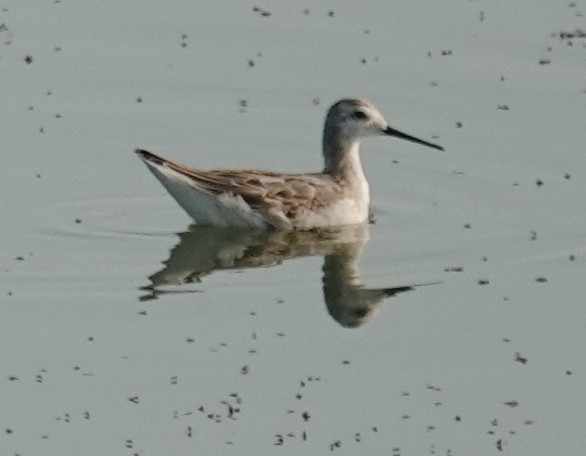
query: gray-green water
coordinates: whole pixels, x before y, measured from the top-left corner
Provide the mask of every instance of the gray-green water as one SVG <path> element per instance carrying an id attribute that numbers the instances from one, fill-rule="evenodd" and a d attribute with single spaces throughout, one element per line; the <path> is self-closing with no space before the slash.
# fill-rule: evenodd
<path id="1" fill-rule="evenodd" d="M 388 455 L 582 454 L 586 416 L 584 385 L 586 218 L 586 129 L 586 38 L 559 34 L 586 29 L 586 3 L 459 1 L 281 3 L 126 1 L 4 1 L 0 6 L 1 155 L 0 180 L 0 453 L 11 455 L 365 454 Z M 441 143 L 448 151 L 440 153 L 390 139 L 374 139 L 364 143 L 362 157 L 370 184 L 377 223 L 347 242 L 332 239 L 256 239 L 189 228 L 190 221 L 131 151 L 141 146 L 199 167 L 253 167 L 296 172 L 321 168 L 320 135 L 326 107 L 338 98 L 355 95 L 370 98 L 396 127 Z M 386 299 L 361 292 L 437 282 Z M 347 306 L 331 307 L 331 293 L 350 296 Z"/>

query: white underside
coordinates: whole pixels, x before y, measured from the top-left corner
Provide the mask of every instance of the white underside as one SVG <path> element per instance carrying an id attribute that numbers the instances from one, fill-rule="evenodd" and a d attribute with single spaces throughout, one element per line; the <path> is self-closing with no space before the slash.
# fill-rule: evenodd
<path id="1" fill-rule="evenodd" d="M 254 211 L 250 207 L 241 197 L 226 193 L 215 195 L 209 193 L 197 187 L 194 181 L 183 175 L 163 166 L 145 160 L 148 167 L 178 203 L 198 224 L 225 227 L 268 228 L 267 222 L 262 215 Z"/>
<path id="2" fill-rule="evenodd" d="M 198 187 L 193 180 L 167 167 L 145 160 L 146 165 L 184 210 L 192 217 L 197 224 L 224 227 L 232 227 L 265 229 L 271 227 L 283 230 L 305 230 L 362 223 L 368 219 L 368 183 L 364 180 L 360 189 L 364 194 L 357 198 L 344 198 L 333 202 L 330 206 L 323 208 L 318 212 L 307 212 L 293 222 L 287 219 L 283 213 L 270 213 L 264 214 L 254 210 L 239 196 L 230 193 L 212 194 Z"/>
<path id="3" fill-rule="evenodd" d="M 350 198 L 344 198 L 323 209 L 319 213 L 313 212 L 308 212 L 302 219 L 296 220 L 295 229 L 306 230 L 317 228 L 323 228 L 335 226 L 339 226 L 359 224 L 365 222 L 368 217 L 368 203 L 361 200 Z"/>

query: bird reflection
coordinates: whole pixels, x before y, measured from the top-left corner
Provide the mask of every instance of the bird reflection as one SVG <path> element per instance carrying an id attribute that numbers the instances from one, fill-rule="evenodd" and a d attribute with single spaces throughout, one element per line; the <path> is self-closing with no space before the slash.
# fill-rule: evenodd
<path id="1" fill-rule="evenodd" d="M 400 286 L 384 288 L 365 288 L 360 280 L 358 262 L 364 246 L 368 240 L 368 225 L 360 225 L 315 231 L 298 232 L 258 231 L 235 229 L 221 229 L 213 227 L 194 226 L 188 231 L 179 234 L 180 242 L 171 249 L 169 258 L 163 263 L 164 267 L 149 277 L 151 284 L 141 289 L 146 292 L 141 300 L 156 299 L 160 294 L 191 292 L 195 291 L 167 287 L 202 281 L 202 277 L 216 270 L 233 270 L 280 265 L 284 260 L 306 256 L 324 255 L 323 288 L 325 304 L 330 315 L 341 325 L 348 328 L 359 327 L 375 315 L 382 301 L 399 293 L 412 290 L 418 285 Z"/>

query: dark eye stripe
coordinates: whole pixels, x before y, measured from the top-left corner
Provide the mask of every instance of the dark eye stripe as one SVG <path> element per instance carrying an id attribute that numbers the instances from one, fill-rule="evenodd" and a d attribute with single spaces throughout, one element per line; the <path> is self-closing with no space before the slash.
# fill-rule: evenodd
<path id="1" fill-rule="evenodd" d="M 361 120 L 365 120 L 368 118 L 367 114 L 362 111 L 356 111 L 352 113 L 351 117 L 354 119 Z"/>

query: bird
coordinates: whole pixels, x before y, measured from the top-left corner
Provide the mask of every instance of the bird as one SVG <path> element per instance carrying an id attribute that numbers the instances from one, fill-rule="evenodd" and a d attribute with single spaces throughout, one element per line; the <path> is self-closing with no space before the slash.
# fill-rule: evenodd
<path id="1" fill-rule="evenodd" d="M 332 227 L 366 223 L 370 213 L 370 190 L 360 162 L 359 147 L 362 139 L 372 136 L 391 136 L 439 150 L 445 150 L 440 145 L 417 138 L 390 126 L 378 109 L 369 101 L 359 98 L 346 98 L 338 101 L 329 108 L 325 120 L 322 139 L 322 148 L 324 167 L 321 172 L 292 174 L 257 170 L 205 170 L 184 166 L 143 149 L 134 150 L 150 170 L 179 204 L 194 220 L 195 224 L 229 228 L 246 228 L 266 230 L 299 231 L 326 229 Z"/>

